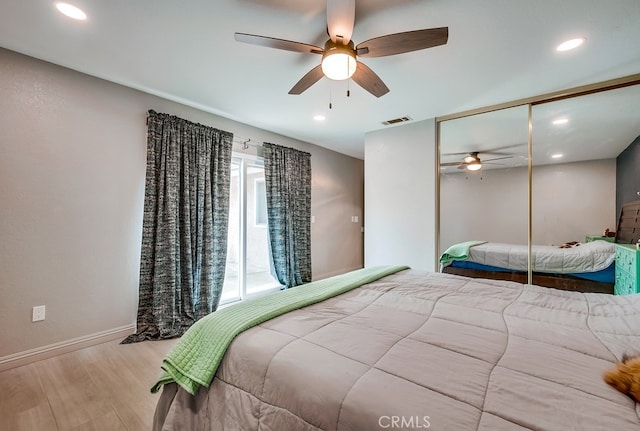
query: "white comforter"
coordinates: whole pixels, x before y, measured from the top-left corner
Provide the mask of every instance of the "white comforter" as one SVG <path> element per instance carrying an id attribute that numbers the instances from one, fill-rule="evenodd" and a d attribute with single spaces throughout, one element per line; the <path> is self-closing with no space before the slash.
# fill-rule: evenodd
<path id="1" fill-rule="evenodd" d="M 532 269 L 537 272 L 556 273 L 564 274 L 573 273 L 596 272 L 607 268 L 615 261 L 615 244 L 604 241 L 594 241 L 571 248 L 560 248 L 556 246 L 546 246 L 536 245 L 532 246 Z M 522 271 L 528 271 L 527 263 L 528 249 L 527 245 L 519 245 L 487 242 L 470 248 L 468 261 L 481 264 Z"/>

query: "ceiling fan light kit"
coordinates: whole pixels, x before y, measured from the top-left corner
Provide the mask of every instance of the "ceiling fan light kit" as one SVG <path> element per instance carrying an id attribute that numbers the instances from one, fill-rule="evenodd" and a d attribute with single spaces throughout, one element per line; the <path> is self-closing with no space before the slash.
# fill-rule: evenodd
<path id="1" fill-rule="evenodd" d="M 357 60 L 357 57 L 380 57 L 401 54 L 446 44 L 448 40 L 448 28 L 444 27 L 403 32 L 372 38 L 355 46 L 351 38 L 355 23 L 355 0 L 327 0 L 327 31 L 329 38 L 323 49 L 314 45 L 264 36 L 241 33 L 235 33 L 235 39 L 240 42 L 308 54 L 323 54 L 321 63 L 305 74 L 288 93 L 298 95 L 305 91 L 324 76 L 333 80 L 342 80 L 353 78 L 354 82 L 376 97 L 380 97 L 390 91 L 378 75 L 366 65 Z"/>
<path id="2" fill-rule="evenodd" d="M 352 77 L 356 70 L 357 64 L 353 41 L 350 41 L 346 46 L 341 42 L 336 43 L 329 39 L 325 45 L 322 61 L 322 71 L 327 78 L 334 80 L 344 80 Z"/>

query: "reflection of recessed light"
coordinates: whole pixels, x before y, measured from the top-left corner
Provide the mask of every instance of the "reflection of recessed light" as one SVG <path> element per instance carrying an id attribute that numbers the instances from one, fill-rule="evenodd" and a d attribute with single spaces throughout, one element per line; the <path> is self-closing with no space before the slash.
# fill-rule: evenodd
<path id="1" fill-rule="evenodd" d="M 569 120 L 566 118 L 561 118 L 554 120 L 552 123 L 555 125 L 560 125 L 568 123 Z"/>
<path id="2" fill-rule="evenodd" d="M 554 154 L 550 156 L 555 159 L 562 158 L 563 156 L 563 154 L 557 153 L 559 154 Z"/>
<path id="3" fill-rule="evenodd" d="M 87 17 L 83 11 L 77 7 L 67 3 L 60 2 L 56 3 L 56 8 L 63 14 L 73 19 L 80 20 L 85 20 Z"/>
<path id="4" fill-rule="evenodd" d="M 581 38 L 577 38 L 569 40 L 566 41 L 557 46 L 556 50 L 559 51 L 566 51 L 574 49 L 581 45 L 586 39 L 587 38 L 582 37 Z"/>
<path id="5" fill-rule="evenodd" d="M 327 118 L 323 115 L 316 115 L 312 118 L 316 121 L 323 121 Z"/>

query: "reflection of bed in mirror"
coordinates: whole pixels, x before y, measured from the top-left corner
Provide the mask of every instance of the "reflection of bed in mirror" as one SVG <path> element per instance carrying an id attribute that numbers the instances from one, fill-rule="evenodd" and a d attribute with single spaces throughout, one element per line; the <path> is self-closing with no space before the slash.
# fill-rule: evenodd
<path id="1" fill-rule="evenodd" d="M 536 285 L 574 291 L 606 293 L 613 293 L 615 281 L 615 245 L 603 239 L 570 247 L 532 245 L 532 282 Z M 445 251 L 441 257 L 442 272 L 476 278 L 483 278 L 514 281 L 526 283 L 528 276 L 528 246 L 477 241 L 471 241 L 464 243 L 456 244 Z M 623 205 L 614 242 L 623 244 L 636 243 L 640 234 L 640 200 Z"/>
<path id="2" fill-rule="evenodd" d="M 562 289 L 603 293 L 613 293 L 615 274 L 615 248 L 612 243 L 600 240 L 569 247 L 532 245 L 532 256 L 533 282 L 538 285 Z M 528 246 L 489 242 L 474 242 L 453 245 L 442 257 L 443 272 L 477 278 L 485 278 L 516 281 L 526 283 L 528 274 Z"/>

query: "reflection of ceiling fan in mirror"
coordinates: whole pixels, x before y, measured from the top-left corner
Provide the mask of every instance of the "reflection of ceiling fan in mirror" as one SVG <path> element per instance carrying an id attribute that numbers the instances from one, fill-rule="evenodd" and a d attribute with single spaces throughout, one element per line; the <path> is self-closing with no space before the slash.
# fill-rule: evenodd
<path id="1" fill-rule="evenodd" d="M 382 80 L 366 65 L 357 60 L 357 57 L 377 57 L 388 56 L 420 50 L 446 44 L 448 39 L 448 27 L 417 30 L 380 36 L 355 45 L 351 38 L 354 27 L 355 15 L 355 0 L 327 0 L 326 8 L 327 14 L 327 32 L 330 37 L 323 48 L 303 43 L 263 36 L 235 32 L 235 39 L 240 42 L 302 53 L 323 55 L 320 63 L 299 80 L 289 92 L 289 94 L 300 94 L 325 76 L 334 80 L 343 80 L 351 78 L 360 86 L 376 97 L 386 94 L 389 90 Z"/>
<path id="2" fill-rule="evenodd" d="M 445 154 L 448 155 L 459 155 L 468 154 L 462 160 L 458 162 L 442 163 L 439 165 L 444 167 L 449 166 L 456 166 L 460 169 L 464 169 L 474 171 L 481 169 L 484 164 L 501 165 L 493 161 L 509 159 L 515 157 L 515 155 L 507 155 L 505 153 L 487 152 L 470 152 L 468 153 L 461 153 Z M 498 155 L 505 154 L 504 156 L 480 160 L 480 154 L 487 154 Z"/>

